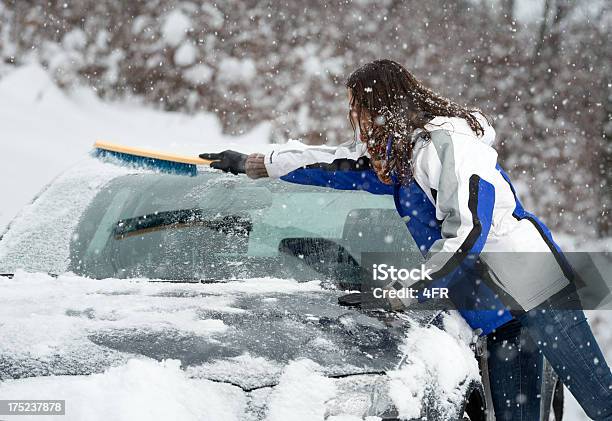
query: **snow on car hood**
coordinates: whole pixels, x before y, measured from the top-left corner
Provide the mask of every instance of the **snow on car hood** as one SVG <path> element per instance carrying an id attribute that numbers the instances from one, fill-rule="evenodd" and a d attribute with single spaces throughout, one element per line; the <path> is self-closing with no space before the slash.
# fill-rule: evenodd
<path id="1" fill-rule="evenodd" d="M 409 326 L 390 326 L 377 318 L 336 305 L 340 291 L 323 289 L 318 281 L 305 282 L 268 278 L 207 284 L 165 283 L 142 280 L 93 280 L 72 275 L 54 276 L 18 272 L 13 279 L 0 278 L 0 294 L 3 304 L 0 308 L 0 324 L 3 339 L 0 343 L 0 379 L 59 374 L 91 374 L 125 362 L 136 355 L 157 360 L 176 359 L 193 375 L 237 384 L 247 389 L 276 382 L 284 366 L 291 361 L 307 358 L 322 366 L 327 374 L 340 375 L 348 373 L 381 372 L 395 367 L 401 358 L 400 347 Z M 423 313 L 420 318 L 431 317 L 431 313 Z"/>
<path id="2" fill-rule="evenodd" d="M 354 395 L 360 391 L 364 395 L 381 384 L 365 376 L 359 376 L 350 384 L 344 379 L 330 379 L 321 374 L 317 364 L 308 360 L 299 360 L 291 363 L 285 368 L 277 386 L 273 388 L 263 388 L 248 392 L 229 384 L 191 377 L 181 368 L 179 360 L 165 360 L 160 362 L 144 359 L 131 359 L 125 364 L 110 368 L 102 373 L 85 376 L 50 376 L 0 382 L 0 395 L 5 399 L 47 399 L 51 397 L 66 400 L 66 415 L 61 417 L 67 421 L 96 420 L 132 421 L 136 420 L 159 421 L 173 420 L 190 421 L 248 421 L 252 420 L 283 421 L 290 419 L 298 421 L 310 421 L 326 419 L 330 421 L 363 421 L 361 414 L 367 410 L 368 401 Z M 329 408 L 335 404 L 335 399 L 343 402 L 331 413 Z"/>
<path id="3" fill-rule="evenodd" d="M 424 387 L 433 379 L 446 394 L 440 396 L 453 405 L 460 401 L 470 380 L 478 377 L 478 368 L 468 346 L 470 330 L 459 318 L 443 318 L 451 334 L 427 325 L 436 312 L 425 310 L 411 314 L 411 321 L 385 320 L 336 305 L 340 291 L 323 288 L 318 281 L 304 282 L 270 278 L 240 280 L 209 284 L 156 282 L 145 280 L 89 279 L 68 274 L 57 277 L 18 271 L 12 279 L 0 276 L 0 333 L 0 395 L 5 399 L 66 399 L 71 410 L 66 419 L 180 419 L 184 420 L 297 419 L 359 419 L 373 406 L 373 390 L 398 399 L 396 405 L 404 414 L 419 413 Z M 437 372 L 437 358 L 448 360 L 443 372 Z M 408 355 L 416 371 L 398 363 Z M 415 398 L 407 402 L 404 394 L 409 393 Z M 458 354 L 468 362 L 457 363 Z"/>

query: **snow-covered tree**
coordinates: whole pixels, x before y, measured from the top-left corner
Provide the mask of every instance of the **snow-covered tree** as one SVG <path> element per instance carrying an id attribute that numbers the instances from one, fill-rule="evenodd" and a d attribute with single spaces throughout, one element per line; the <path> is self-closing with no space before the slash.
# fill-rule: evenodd
<path id="1" fill-rule="evenodd" d="M 299 137 L 307 142 L 335 144 L 351 139 L 344 80 L 358 65 L 380 57 L 396 59 L 439 92 L 468 105 L 480 107 L 495 119 L 501 161 L 517 182 L 527 204 L 555 228 L 572 233 L 610 236 L 612 136 L 612 50 L 610 46 L 611 2 L 598 1 L 544 0 L 528 2 L 516 0 L 447 0 L 443 2 L 384 0 L 302 1 L 222 0 L 203 2 L 185 0 L 105 1 L 6 0 L 0 4 L 0 77 L 8 67 L 35 60 L 47 67 L 61 87 L 87 83 L 103 98 L 136 97 L 167 110 L 216 112 L 227 132 L 240 134 L 262 121 L 273 122 L 273 142 Z"/>

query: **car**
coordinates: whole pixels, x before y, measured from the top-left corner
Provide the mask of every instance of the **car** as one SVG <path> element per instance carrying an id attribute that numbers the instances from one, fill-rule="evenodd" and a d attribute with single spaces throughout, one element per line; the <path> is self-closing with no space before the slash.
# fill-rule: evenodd
<path id="1" fill-rule="evenodd" d="M 314 419 L 367 419 L 494 420 L 487 374 L 486 339 L 475 334 L 452 307 L 441 310 L 426 302 L 416 303 L 401 314 L 379 308 L 339 305 L 339 299 L 361 288 L 361 255 L 370 252 L 402 252 L 414 257 L 415 267 L 423 258 L 396 211 L 391 197 L 358 191 L 340 191 L 267 179 L 254 180 L 201 168 L 196 177 L 165 174 L 90 159 L 61 175 L 15 218 L 0 239 L 0 327 L 3 339 L 0 348 L 0 395 L 17 398 L 23 390 L 50 388 L 58 391 L 69 377 L 92 381 L 129 365 L 172 362 L 196 389 L 206 386 L 202 411 L 211 411 L 217 401 L 233 397 L 222 419 L 285 419 L 305 411 Z M 562 388 L 547 364 L 543 374 L 542 419 L 547 421 L 554 405 L 556 419 L 561 420 Z M 72 403 L 74 420 L 83 415 L 85 403 Z"/>

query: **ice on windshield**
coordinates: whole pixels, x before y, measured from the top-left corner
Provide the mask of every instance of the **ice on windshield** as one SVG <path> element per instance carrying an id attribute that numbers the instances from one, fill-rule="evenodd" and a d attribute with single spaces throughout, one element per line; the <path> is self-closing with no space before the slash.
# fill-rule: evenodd
<path id="1" fill-rule="evenodd" d="M 157 278 L 177 280 L 226 279 L 270 276 L 304 279 L 343 279 L 357 282 L 356 264 L 364 251 L 411 251 L 420 256 L 402 221 L 393 209 L 393 198 L 356 191 L 345 192 L 268 180 L 258 181 L 206 171 L 195 177 L 188 177 L 139 171 L 88 159 L 53 182 L 11 225 L 0 242 L 0 273 L 12 273 L 18 269 L 55 273 L 70 271 L 93 278 Z"/>
<path id="2" fill-rule="evenodd" d="M 130 278 L 144 277 L 180 280 L 204 279 L 209 280 L 272 276 L 304 279 L 356 277 L 355 266 L 364 251 L 379 250 L 398 251 L 411 249 L 421 257 L 408 235 L 404 224 L 394 211 L 392 197 L 371 195 L 364 192 L 341 192 L 313 186 L 302 186 L 267 180 L 252 181 L 245 178 L 203 172 L 194 178 L 166 175 L 146 175 L 117 178 L 106 185 L 94 199 L 83 215 L 71 244 L 70 270 L 90 277 L 101 278 L 107 277 Z"/>
<path id="3" fill-rule="evenodd" d="M 33 203 L 25 207 L 10 225 L 7 232 L 0 239 L 0 273 L 11 273 L 18 269 L 56 273 L 61 273 L 67 270 L 70 254 L 69 249 L 71 240 L 82 213 L 104 185 L 113 178 L 138 171 L 119 166 L 103 163 L 96 159 L 87 158 L 77 166 L 67 171 L 52 182 Z"/>

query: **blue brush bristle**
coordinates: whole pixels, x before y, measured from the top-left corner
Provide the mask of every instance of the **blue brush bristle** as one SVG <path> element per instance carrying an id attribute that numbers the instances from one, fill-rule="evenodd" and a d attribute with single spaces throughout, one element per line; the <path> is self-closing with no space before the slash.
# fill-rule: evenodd
<path id="1" fill-rule="evenodd" d="M 144 168 L 166 173 L 173 174 L 193 176 L 197 176 L 197 166 L 194 164 L 182 163 L 154 158 L 138 156 L 126 153 L 111 151 L 98 148 L 94 148 L 93 155 L 101 159 L 109 158 L 131 167 L 138 168 Z"/>

